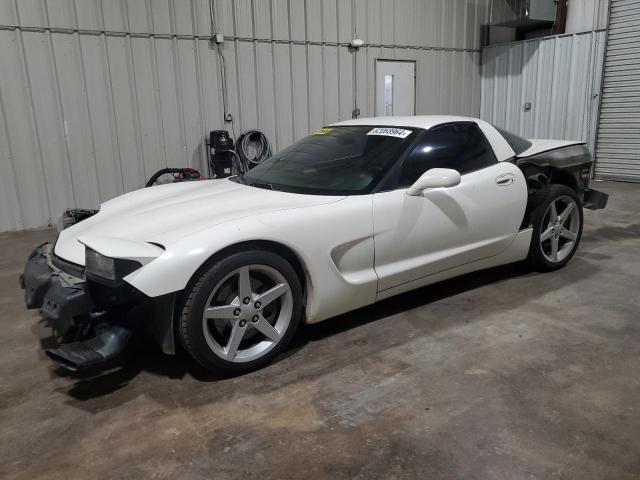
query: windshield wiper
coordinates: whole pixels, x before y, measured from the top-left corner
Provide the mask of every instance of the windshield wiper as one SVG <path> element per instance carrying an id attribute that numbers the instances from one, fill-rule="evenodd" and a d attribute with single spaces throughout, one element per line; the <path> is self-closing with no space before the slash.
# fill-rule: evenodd
<path id="1" fill-rule="evenodd" d="M 254 182 L 247 185 L 251 186 L 275 191 L 280 191 L 280 190 L 269 183 L 264 183 Z"/>

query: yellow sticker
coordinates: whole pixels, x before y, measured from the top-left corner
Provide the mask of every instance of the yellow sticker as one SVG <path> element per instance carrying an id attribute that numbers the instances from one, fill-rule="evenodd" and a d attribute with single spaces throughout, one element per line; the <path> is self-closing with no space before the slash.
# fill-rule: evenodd
<path id="1" fill-rule="evenodd" d="M 326 128 L 322 128 L 313 133 L 313 135 L 325 135 L 333 130 L 333 128 L 328 128 L 324 127 Z"/>

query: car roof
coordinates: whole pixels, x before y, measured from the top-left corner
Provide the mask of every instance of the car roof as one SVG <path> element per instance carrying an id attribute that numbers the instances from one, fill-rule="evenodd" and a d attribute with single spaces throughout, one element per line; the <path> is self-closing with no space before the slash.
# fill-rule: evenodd
<path id="1" fill-rule="evenodd" d="M 471 117 L 443 115 L 421 115 L 419 116 L 401 116 L 373 117 L 353 119 L 335 123 L 330 126 L 367 126 L 376 127 L 380 126 L 397 127 L 418 128 L 426 130 L 438 125 L 455 122 L 475 122 L 481 129 L 493 148 L 495 154 L 498 161 L 504 161 L 513 157 L 515 153 L 502 135 L 490 124 L 480 119 Z"/>
<path id="2" fill-rule="evenodd" d="M 411 127 L 424 129 L 428 129 L 439 124 L 455 122 L 467 122 L 484 123 L 483 121 L 472 117 L 441 115 L 420 115 L 418 116 L 396 116 L 374 117 L 361 118 L 348 120 L 332 124 L 331 126 L 356 126 L 360 125 L 373 126 L 384 126 Z"/>

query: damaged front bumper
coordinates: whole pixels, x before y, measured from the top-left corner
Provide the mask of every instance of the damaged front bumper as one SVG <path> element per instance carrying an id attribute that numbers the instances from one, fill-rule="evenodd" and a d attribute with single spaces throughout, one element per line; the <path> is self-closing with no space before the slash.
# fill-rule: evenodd
<path id="1" fill-rule="evenodd" d="M 20 277 L 20 285 L 25 291 L 25 301 L 27 308 L 32 309 L 40 308 L 42 316 L 56 320 L 66 317 L 72 317 L 91 313 L 95 307 L 87 290 L 87 285 L 84 280 L 63 271 L 51 262 L 51 244 L 47 243 L 36 248 L 30 255 L 23 273 Z"/>
<path id="2" fill-rule="evenodd" d="M 82 267 L 67 263 L 55 257 L 52 245 L 48 243 L 36 248 L 29 257 L 23 273 L 20 277 L 20 285 L 25 291 L 25 302 L 28 309 L 40 309 L 40 314 L 49 321 L 56 330 L 61 331 L 76 330 L 76 341 L 61 344 L 58 348 L 46 349 L 47 355 L 64 367 L 73 370 L 77 370 L 104 363 L 120 354 L 124 349 L 132 333 L 131 328 L 113 322 L 110 317 L 113 312 L 121 311 L 123 307 L 130 309 L 136 305 L 144 303 L 147 298 L 130 286 L 125 286 L 126 293 L 117 290 L 92 284 L 84 279 Z"/>

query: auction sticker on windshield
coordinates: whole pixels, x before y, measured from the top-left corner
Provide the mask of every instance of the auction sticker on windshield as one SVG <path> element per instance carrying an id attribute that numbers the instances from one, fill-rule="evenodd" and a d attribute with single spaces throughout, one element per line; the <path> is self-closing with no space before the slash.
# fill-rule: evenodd
<path id="1" fill-rule="evenodd" d="M 382 127 L 378 127 L 369 131 L 366 135 L 374 135 L 395 137 L 404 139 L 412 133 L 412 131 L 398 128 Z"/>

